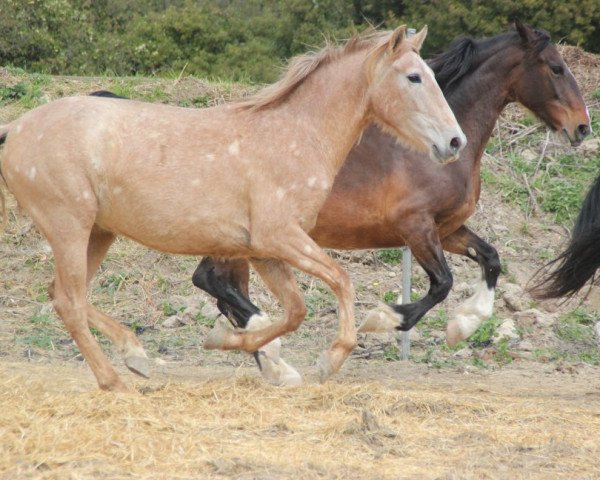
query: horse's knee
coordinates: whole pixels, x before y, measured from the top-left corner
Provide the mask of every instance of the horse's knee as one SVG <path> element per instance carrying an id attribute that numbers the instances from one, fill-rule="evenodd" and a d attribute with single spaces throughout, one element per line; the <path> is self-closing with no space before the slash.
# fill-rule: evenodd
<path id="1" fill-rule="evenodd" d="M 452 288 L 453 284 L 453 275 L 449 270 L 444 272 L 440 275 L 438 275 L 432 279 L 431 284 L 430 290 L 431 294 L 438 303 L 445 299 L 448 295 Z"/>

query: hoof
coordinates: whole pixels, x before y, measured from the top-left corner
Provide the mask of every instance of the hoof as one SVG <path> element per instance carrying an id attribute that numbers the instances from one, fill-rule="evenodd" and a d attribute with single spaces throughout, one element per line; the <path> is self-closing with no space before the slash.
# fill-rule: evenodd
<path id="1" fill-rule="evenodd" d="M 358 331 L 364 333 L 373 332 L 371 333 L 380 332 L 394 332 L 403 324 L 403 316 L 395 311 L 393 308 L 386 304 L 382 304 L 377 308 L 369 312 L 366 319 L 359 328 Z"/>
<path id="2" fill-rule="evenodd" d="M 213 349 L 222 349 L 225 344 L 227 338 L 231 335 L 232 332 L 224 322 L 217 321 L 214 327 L 209 333 L 206 338 L 203 344 L 203 348 L 208 350 Z"/>
<path id="3" fill-rule="evenodd" d="M 132 391 L 119 379 L 110 383 L 104 384 L 99 384 L 99 388 L 104 391 L 110 392 L 123 393 L 129 393 Z"/>
<path id="4" fill-rule="evenodd" d="M 275 361 L 262 351 L 259 351 L 259 355 L 261 368 L 261 374 L 264 380 L 272 385 L 281 386 L 292 386 L 301 385 L 303 382 L 302 376 L 292 367 L 282 359 Z"/>
<path id="5" fill-rule="evenodd" d="M 134 356 L 130 356 L 125 358 L 125 364 L 130 371 L 145 378 L 150 378 L 150 363 L 148 357 Z"/>
<path id="6" fill-rule="evenodd" d="M 330 357 L 329 352 L 326 351 L 322 353 L 317 363 L 318 374 L 319 382 L 323 383 L 329 379 L 335 372 Z"/>
<path id="7" fill-rule="evenodd" d="M 459 321 L 453 320 L 448 323 L 447 328 L 447 336 L 446 341 L 449 347 L 453 347 L 457 344 L 464 339 L 460 326 Z"/>

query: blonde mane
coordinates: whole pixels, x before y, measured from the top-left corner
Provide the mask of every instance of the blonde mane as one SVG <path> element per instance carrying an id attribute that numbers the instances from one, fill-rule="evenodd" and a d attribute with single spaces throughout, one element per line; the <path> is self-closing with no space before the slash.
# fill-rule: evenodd
<path id="1" fill-rule="evenodd" d="M 335 45 L 328 41 L 325 47 L 318 51 L 304 54 L 292 58 L 287 69 L 277 82 L 264 88 L 248 99 L 239 103 L 238 108 L 256 111 L 279 104 L 284 100 L 307 78 L 321 66 L 329 63 L 345 55 L 368 48 L 373 48 L 371 53 L 379 52 L 385 44 L 380 41 L 389 36 L 391 32 L 377 32 L 370 29 L 363 33 L 355 35 L 341 45 Z"/>

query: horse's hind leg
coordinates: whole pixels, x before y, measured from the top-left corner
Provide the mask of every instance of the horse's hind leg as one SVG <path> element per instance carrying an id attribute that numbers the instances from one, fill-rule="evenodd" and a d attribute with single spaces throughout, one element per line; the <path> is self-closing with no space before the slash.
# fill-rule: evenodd
<path id="1" fill-rule="evenodd" d="M 501 267 L 499 258 L 495 248 L 483 240 L 465 226 L 462 227 L 444 240 L 443 245 L 444 249 L 452 253 L 460 254 L 478 262 L 482 271 L 481 281 L 476 285 L 474 294 L 458 307 L 453 317 L 447 325 L 447 343 L 452 346 L 468 337 L 477 330 L 481 323 L 492 315 L 495 290 Z"/>
<path id="2" fill-rule="evenodd" d="M 220 260 L 210 257 L 204 257 L 193 274 L 192 280 L 195 286 L 207 292 L 218 300 L 217 304 L 220 311 L 229 318 L 229 320 L 240 328 L 255 330 L 265 327 L 271 323 L 267 315 L 252 303 L 248 297 L 249 269 L 249 263 L 247 259 L 225 260 Z M 301 376 L 297 371 L 280 357 L 281 340 L 277 338 L 253 353 L 262 376 L 269 383 L 279 385 L 301 384 Z M 214 328 L 220 328 L 219 324 Z M 279 285 L 276 280 L 275 285 Z"/>
<path id="3" fill-rule="evenodd" d="M 192 277 L 192 281 L 194 285 L 217 299 L 217 305 L 221 313 L 239 328 L 245 328 L 253 315 L 263 315 L 260 309 L 253 304 L 248 298 L 249 268 L 247 259 L 218 260 L 211 257 L 204 257 L 196 269 Z"/>
<path id="4" fill-rule="evenodd" d="M 48 233 L 48 229 L 41 229 L 45 234 L 53 250 L 55 261 L 55 278 L 52 289 L 53 305 L 93 372 L 101 389 L 126 391 L 127 387 L 120 379 L 90 331 L 88 324 L 88 306 L 86 297 L 87 283 L 86 279 L 87 261 L 87 249 L 89 232 L 74 224 L 71 228 L 64 228 L 70 233 L 67 239 L 52 235 L 53 232 Z"/>
<path id="5" fill-rule="evenodd" d="M 112 342 L 123 356 L 127 367 L 133 372 L 147 378 L 150 370 L 148 358 L 143 348 L 134 333 L 92 305 L 87 303 L 87 321 L 90 326 L 96 328 Z M 115 238 L 112 233 L 94 227 L 90 234 L 87 250 L 87 265 L 86 288 L 90 284 L 108 250 Z M 49 288 L 49 294 L 52 299 L 55 295 L 55 282 L 53 281 Z"/>
<path id="6" fill-rule="evenodd" d="M 119 322 L 102 312 L 92 305 L 88 303 L 88 323 L 109 338 L 123 356 L 126 365 L 132 372 L 147 378 L 149 377 L 150 367 L 148 358 L 141 344 L 135 334 Z M 94 227 L 90 235 L 87 252 L 87 275 L 86 284 L 89 285 L 115 238 L 112 233 Z"/>

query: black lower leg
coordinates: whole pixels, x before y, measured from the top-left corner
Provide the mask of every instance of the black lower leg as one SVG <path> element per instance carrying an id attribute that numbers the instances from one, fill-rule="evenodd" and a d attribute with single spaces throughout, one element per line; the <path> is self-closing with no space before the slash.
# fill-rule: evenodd
<path id="1" fill-rule="evenodd" d="M 430 282 L 430 286 L 429 290 L 425 296 L 416 302 L 405 304 L 397 304 L 393 306 L 394 311 L 403 316 L 403 322 L 396 329 L 402 331 L 408 331 L 433 307 L 444 300 L 447 296 L 452 287 L 453 281 L 452 275 L 445 261 L 442 263 L 445 268 L 438 272 L 428 271 Z"/>
<path id="2" fill-rule="evenodd" d="M 231 278 L 222 272 L 217 270 L 214 265 L 212 259 L 205 257 L 200 263 L 193 275 L 192 280 L 195 286 L 203 290 L 217 299 L 217 306 L 222 314 L 226 316 L 234 325 L 240 328 L 245 328 L 251 316 L 257 314 L 261 313 L 260 309 L 253 304 L 235 285 Z"/>

